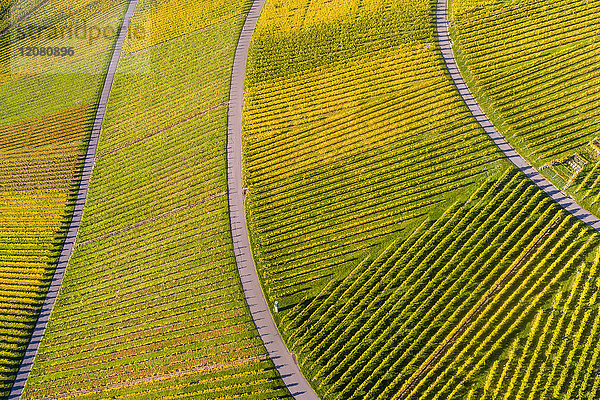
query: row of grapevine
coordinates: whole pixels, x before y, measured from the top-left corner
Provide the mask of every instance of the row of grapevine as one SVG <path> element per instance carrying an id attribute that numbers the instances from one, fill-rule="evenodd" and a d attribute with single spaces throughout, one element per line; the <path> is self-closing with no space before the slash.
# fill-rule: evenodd
<path id="1" fill-rule="evenodd" d="M 225 154 L 226 149 L 227 103 L 232 57 L 248 3 L 244 1 L 232 2 L 225 9 L 215 2 L 201 3 L 141 0 L 131 22 L 151 21 L 152 35 L 143 47 L 127 38 L 107 108 L 81 228 L 54 311 L 24 394 L 25 399 L 61 398 L 183 399 L 286 398 L 290 397 L 266 353 L 247 308 L 234 259 L 228 214 Z M 140 67 L 147 60 L 151 60 L 148 71 Z"/>

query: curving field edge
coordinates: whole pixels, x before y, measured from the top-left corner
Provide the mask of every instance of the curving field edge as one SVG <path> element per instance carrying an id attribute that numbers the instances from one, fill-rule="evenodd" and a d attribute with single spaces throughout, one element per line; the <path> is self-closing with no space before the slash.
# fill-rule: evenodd
<path id="1" fill-rule="evenodd" d="M 227 172 L 229 211 L 234 252 L 237 266 L 243 290 L 250 312 L 260 336 L 269 355 L 284 383 L 294 397 L 299 400 L 318 400 L 317 395 L 302 374 L 292 355 L 288 350 L 279 332 L 271 314 L 259 281 L 251 250 L 245 215 L 244 202 L 244 192 L 242 174 L 242 117 L 244 90 L 245 72 L 250 42 L 251 37 L 264 4 L 266 0 L 254 0 L 247 16 L 236 48 L 232 70 L 228 116 L 227 153 Z"/>
<path id="2" fill-rule="evenodd" d="M 447 18 L 447 0 L 438 0 L 436 10 L 436 22 L 438 42 L 443 59 L 451 78 L 460 94 L 473 116 L 496 145 L 511 162 L 564 209 L 597 231 L 600 231 L 600 220 L 580 205 L 572 198 L 566 195 L 544 177 L 511 146 L 508 142 L 499 132 L 483 111 L 467 86 L 460 72 L 452 48 L 453 44 L 449 35 L 449 22 Z"/>

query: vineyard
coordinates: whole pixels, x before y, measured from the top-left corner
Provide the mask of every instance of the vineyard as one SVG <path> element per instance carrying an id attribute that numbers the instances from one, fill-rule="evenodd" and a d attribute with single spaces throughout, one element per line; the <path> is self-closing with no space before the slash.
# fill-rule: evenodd
<path id="1" fill-rule="evenodd" d="M 70 74 L 49 75 L 42 73 L 21 76 L 9 74 L 2 68 L 0 75 L 1 104 L 0 111 L 0 357 L 0 398 L 5 398 L 8 394 L 49 286 L 70 218 L 86 145 L 102 80 L 102 75 Z M 107 3 L 101 8 L 88 1 L 75 1 L 59 15 L 64 19 L 74 19 L 86 15 L 101 20 L 114 17 L 121 9 L 118 3 Z M 28 13 L 26 8 L 18 12 L 20 5 L 13 10 L 13 17 L 30 15 L 23 23 L 51 24 L 60 10 L 43 6 L 34 13 Z M 106 69 L 111 43 L 100 42 L 88 49 L 98 69 Z M 1 47 L 0 52 L 0 66 L 10 65 L 10 47 Z M 5 16 L 8 6 L 2 5 Z M 0 36 L 8 34 L 3 31 Z"/>
<path id="2" fill-rule="evenodd" d="M 6 395 L 28 341 L 56 265 L 63 237 L 66 233 L 65 225 L 68 220 L 68 207 L 77 181 L 81 155 L 90 113 L 89 108 L 81 107 L 27 121 L 22 124 L 4 126 L 0 142 L 2 162 L 0 168 L 0 224 L 2 228 L 0 232 L 1 275 L 0 332 L 3 339 L 0 343 L 0 375 L 1 381 L 0 398 Z M 57 119 L 65 127 L 62 132 L 48 124 Z M 32 147 L 19 146 L 19 150 L 12 150 L 14 143 L 22 140 Z M 36 151 L 37 142 L 47 146 L 46 151 Z M 39 129 L 40 125 L 46 127 L 45 132 Z"/>
<path id="3" fill-rule="evenodd" d="M 419 41 L 431 36 L 430 28 L 420 28 L 412 38 L 380 37 L 373 46 L 360 47 L 345 60 L 329 65 L 315 65 L 309 60 L 298 64 L 298 71 L 275 77 L 269 57 L 289 48 L 285 40 L 268 38 L 281 18 L 293 19 L 282 13 L 278 1 L 266 4 L 256 30 L 250 57 L 244 114 L 245 166 L 248 218 L 253 239 L 253 254 L 258 263 L 268 297 L 283 305 L 282 312 L 336 277 L 345 275 L 364 255 L 383 245 L 400 232 L 409 232 L 427 215 L 439 215 L 458 198 L 467 198 L 479 181 L 498 175 L 503 168 L 501 154 L 482 132 L 470 115 L 443 70 L 443 64 L 434 44 Z M 402 9 L 390 8 L 390 20 L 404 21 Z M 374 10 L 362 7 L 355 19 L 367 18 Z M 322 5 L 311 2 L 307 14 L 313 11 Z M 411 7 L 421 7 L 420 3 L 411 1 Z"/>
<path id="4" fill-rule="evenodd" d="M 576 393 L 592 399 L 597 388 L 594 341 L 598 338 L 594 323 L 599 310 L 594 295 L 597 289 L 598 237 L 592 230 L 564 212 L 534 184 L 505 163 L 472 118 L 447 75 L 432 32 L 434 4 L 428 2 L 350 1 L 338 2 L 343 12 L 330 11 L 326 2 L 267 2 L 254 34 L 247 75 L 244 117 L 244 160 L 248 216 L 255 257 L 268 299 L 283 305 L 276 317 L 281 331 L 306 376 L 323 399 L 549 398 L 566 399 Z M 563 160 L 566 166 L 582 164 L 578 156 Z M 594 186 L 588 181 L 576 181 L 583 188 Z M 513 99 L 505 101 L 507 110 L 516 105 Z M 383 19 L 390 24 L 374 32 Z"/>
<path id="5" fill-rule="evenodd" d="M 240 207 L 228 203 L 228 182 L 231 153 L 231 114 L 238 97 L 229 104 L 233 64 L 241 69 L 238 39 L 246 36 L 252 0 L 138 0 L 110 93 L 80 227 L 59 295 L 21 399 L 291 399 L 298 387 L 286 386 L 290 375 L 282 372 L 283 356 L 269 358 L 259 318 L 253 320 L 241 282 L 251 279 L 237 268 L 236 259 L 253 256 L 265 296 L 280 333 L 302 373 L 322 400 L 375 399 L 559 400 L 600 398 L 600 234 L 570 215 L 508 161 L 475 120 L 452 81 L 441 55 L 436 32 L 435 1 L 423 0 L 268 0 L 251 35 L 243 102 L 243 187 L 237 194 Z M 56 266 L 73 210 L 92 125 L 116 36 L 90 37 L 94 33 L 117 31 L 129 2 L 118 0 L 0 0 L 0 399 L 7 399 Z M 600 216 L 600 0 L 452 0 L 449 19 L 456 57 L 465 80 L 490 118 L 512 145 L 550 180 L 592 212 Z M 231 231 L 230 207 L 246 213 L 252 250 Z M 88 30 L 84 39 L 46 37 L 39 32 L 68 30 L 82 23 Z M 42 31 L 24 35 L 25 26 Z M 33 48 L 39 57 L 22 56 Z"/>
<path id="6" fill-rule="evenodd" d="M 459 398 L 469 392 L 489 396 L 500 393 L 505 398 L 540 398 L 539 393 L 554 388 L 554 396 L 560 398 L 575 389 L 584 391 L 584 381 L 591 388 L 600 381 L 586 372 L 589 361 L 599 351 L 590 348 L 597 338 L 593 322 L 598 316 L 598 305 L 594 294 L 598 285 L 597 260 L 588 260 L 598 246 L 598 238 L 589 234 L 589 229 L 561 211 L 530 182 L 511 170 L 499 180 L 482 185 L 467 202 L 455 204 L 437 220 L 425 222 L 406 239 L 393 242 L 376 257 L 366 258 L 341 281 L 332 281 L 306 306 L 298 306 L 280 324 L 288 334 L 291 348 L 303 356 L 301 360 L 324 398 L 352 399 L 365 398 Z M 570 368 L 556 370 L 567 360 L 571 360 Z M 504 353 L 510 348 L 507 363 Z M 495 368 L 487 374 L 492 361 Z"/>
<path id="7" fill-rule="evenodd" d="M 139 1 L 131 23 L 146 26 L 150 34 L 143 43 L 125 43 L 106 112 L 82 223 L 59 297 L 23 396 L 24 399 L 77 398 L 165 399 L 170 398 L 221 399 L 246 398 L 265 399 L 289 397 L 258 336 L 243 295 L 232 248 L 228 214 L 225 153 L 228 91 L 233 52 L 248 4 L 233 1 L 227 10 L 211 3 Z M 173 13 L 174 19 L 160 18 L 166 9 Z"/>
<path id="8" fill-rule="evenodd" d="M 597 140 L 600 124 L 600 76 L 597 71 L 600 60 L 600 2 L 595 0 L 526 2 L 474 0 L 458 0 L 452 2 L 452 29 L 456 44 L 454 49 L 465 76 L 479 101 L 503 134 L 519 152 L 559 187 L 573 196 L 587 209 L 599 216 L 600 182 L 598 176 L 600 153 Z"/>

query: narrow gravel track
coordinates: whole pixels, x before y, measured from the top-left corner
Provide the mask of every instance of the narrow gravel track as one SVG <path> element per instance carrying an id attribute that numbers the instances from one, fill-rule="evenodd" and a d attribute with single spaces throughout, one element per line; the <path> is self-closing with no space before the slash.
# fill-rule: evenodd
<path id="1" fill-rule="evenodd" d="M 234 251 L 237 265 L 245 297 L 258 332 L 285 385 L 297 400 L 315 400 L 319 398 L 303 376 L 279 333 L 271 314 L 259 281 L 250 246 L 244 208 L 244 199 L 242 173 L 242 118 L 245 72 L 250 40 L 265 0 L 255 0 L 245 21 L 236 50 L 233 63 L 228 116 L 227 155 L 227 169 L 229 210 Z"/>
<path id="2" fill-rule="evenodd" d="M 513 164 L 517 167 L 530 179 L 562 207 L 567 211 L 597 231 L 600 231 L 600 220 L 581 206 L 573 199 L 565 194 L 547 180 L 513 148 L 495 127 L 480 107 L 467 86 L 459 70 L 452 48 L 453 43 L 450 38 L 447 16 L 447 0 L 437 0 L 436 20 L 438 39 L 443 58 L 451 77 L 459 92 L 472 114 L 492 140 Z"/>
<path id="3" fill-rule="evenodd" d="M 131 0 L 125 14 L 123 24 L 119 33 L 104 83 L 93 126 L 84 163 L 82 175 L 73 213 L 64 244 L 60 254 L 57 266 L 31 338 L 22 361 L 8 399 L 13 400 L 20 399 L 36 355 L 44 335 L 62 283 L 69 259 L 72 253 L 75 241 L 82 217 L 94 163 L 101 127 L 105 113 L 118 62 L 131 18 L 137 4 L 137 0 Z"/>

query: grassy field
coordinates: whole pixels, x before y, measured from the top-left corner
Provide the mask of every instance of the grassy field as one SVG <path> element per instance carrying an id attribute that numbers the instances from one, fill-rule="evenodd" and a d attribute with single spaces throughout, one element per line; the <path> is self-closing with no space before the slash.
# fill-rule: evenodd
<path id="1" fill-rule="evenodd" d="M 597 139 L 600 123 L 600 76 L 597 71 L 600 60 L 600 1 L 545 1 L 535 2 L 513 1 L 454 0 L 452 8 L 453 36 L 456 44 L 454 48 L 462 70 L 476 96 L 500 130 L 518 150 L 524 156 L 561 189 L 572 195 L 589 210 L 600 216 L 600 181 L 598 174 L 600 163 L 600 148 Z"/>
<path id="2" fill-rule="evenodd" d="M 147 27 L 149 34 L 142 45 L 126 42 L 107 109 L 81 229 L 51 321 L 26 388 L 24 399 L 67 398 L 180 399 L 286 398 L 290 397 L 267 355 L 247 309 L 234 258 L 228 216 L 226 168 L 227 99 L 234 50 L 249 3 L 242 1 L 228 3 L 167 1 L 139 1 L 132 23 Z"/>
<path id="3" fill-rule="evenodd" d="M 337 9 L 321 1 L 268 2 L 258 23 L 250 53 L 244 121 L 244 162 L 248 215 L 255 257 L 268 299 L 283 305 L 276 318 L 290 350 L 297 354 L 301 368 L 323 399 L 539 398 L 543 392 L 564 400 L 577 391 L 593 398 L 598 382 L 588 364 L 597 358 L 595 320 L 599 312 L 596 300 L 598 235 L 560 209 L 531 182 L 507 164 L 468 113 L 447 74 L 433 36 L 435 4 L 425 1 L 347 1 L 336 2 Z"/>
<path id="4" fill-rule="evenodd" d="M 15 46 L 33 43 L 25 40 L 0 49 L 0 169 L 0 399 L 7 396 L 38 315 L 56 265 L 69 220 L 79 180 L 81 167 L 102 82 L 102 75 L 83 70 L 81 64 L 65 70 L 65 65 L 49 65 L 21 73 L 14 70 L 11 56 Z M 63 22 L 88 16 L 96 21 L 109 21 L 123 11 L 122 4 L 116 1 L 105 2 L 102 7 L 88 1 L 74 1 L 62 10 L 48 5 L 39 7 L 33 13 L 29 2 L 1 3 L 0 41 L 7 39 L 9 19 L 22 19 L 22 25 L 51 25 L 59 20 Z M 106 70 L 113 41 L 107 40 L 80 47 L 101 72 Z"/>

